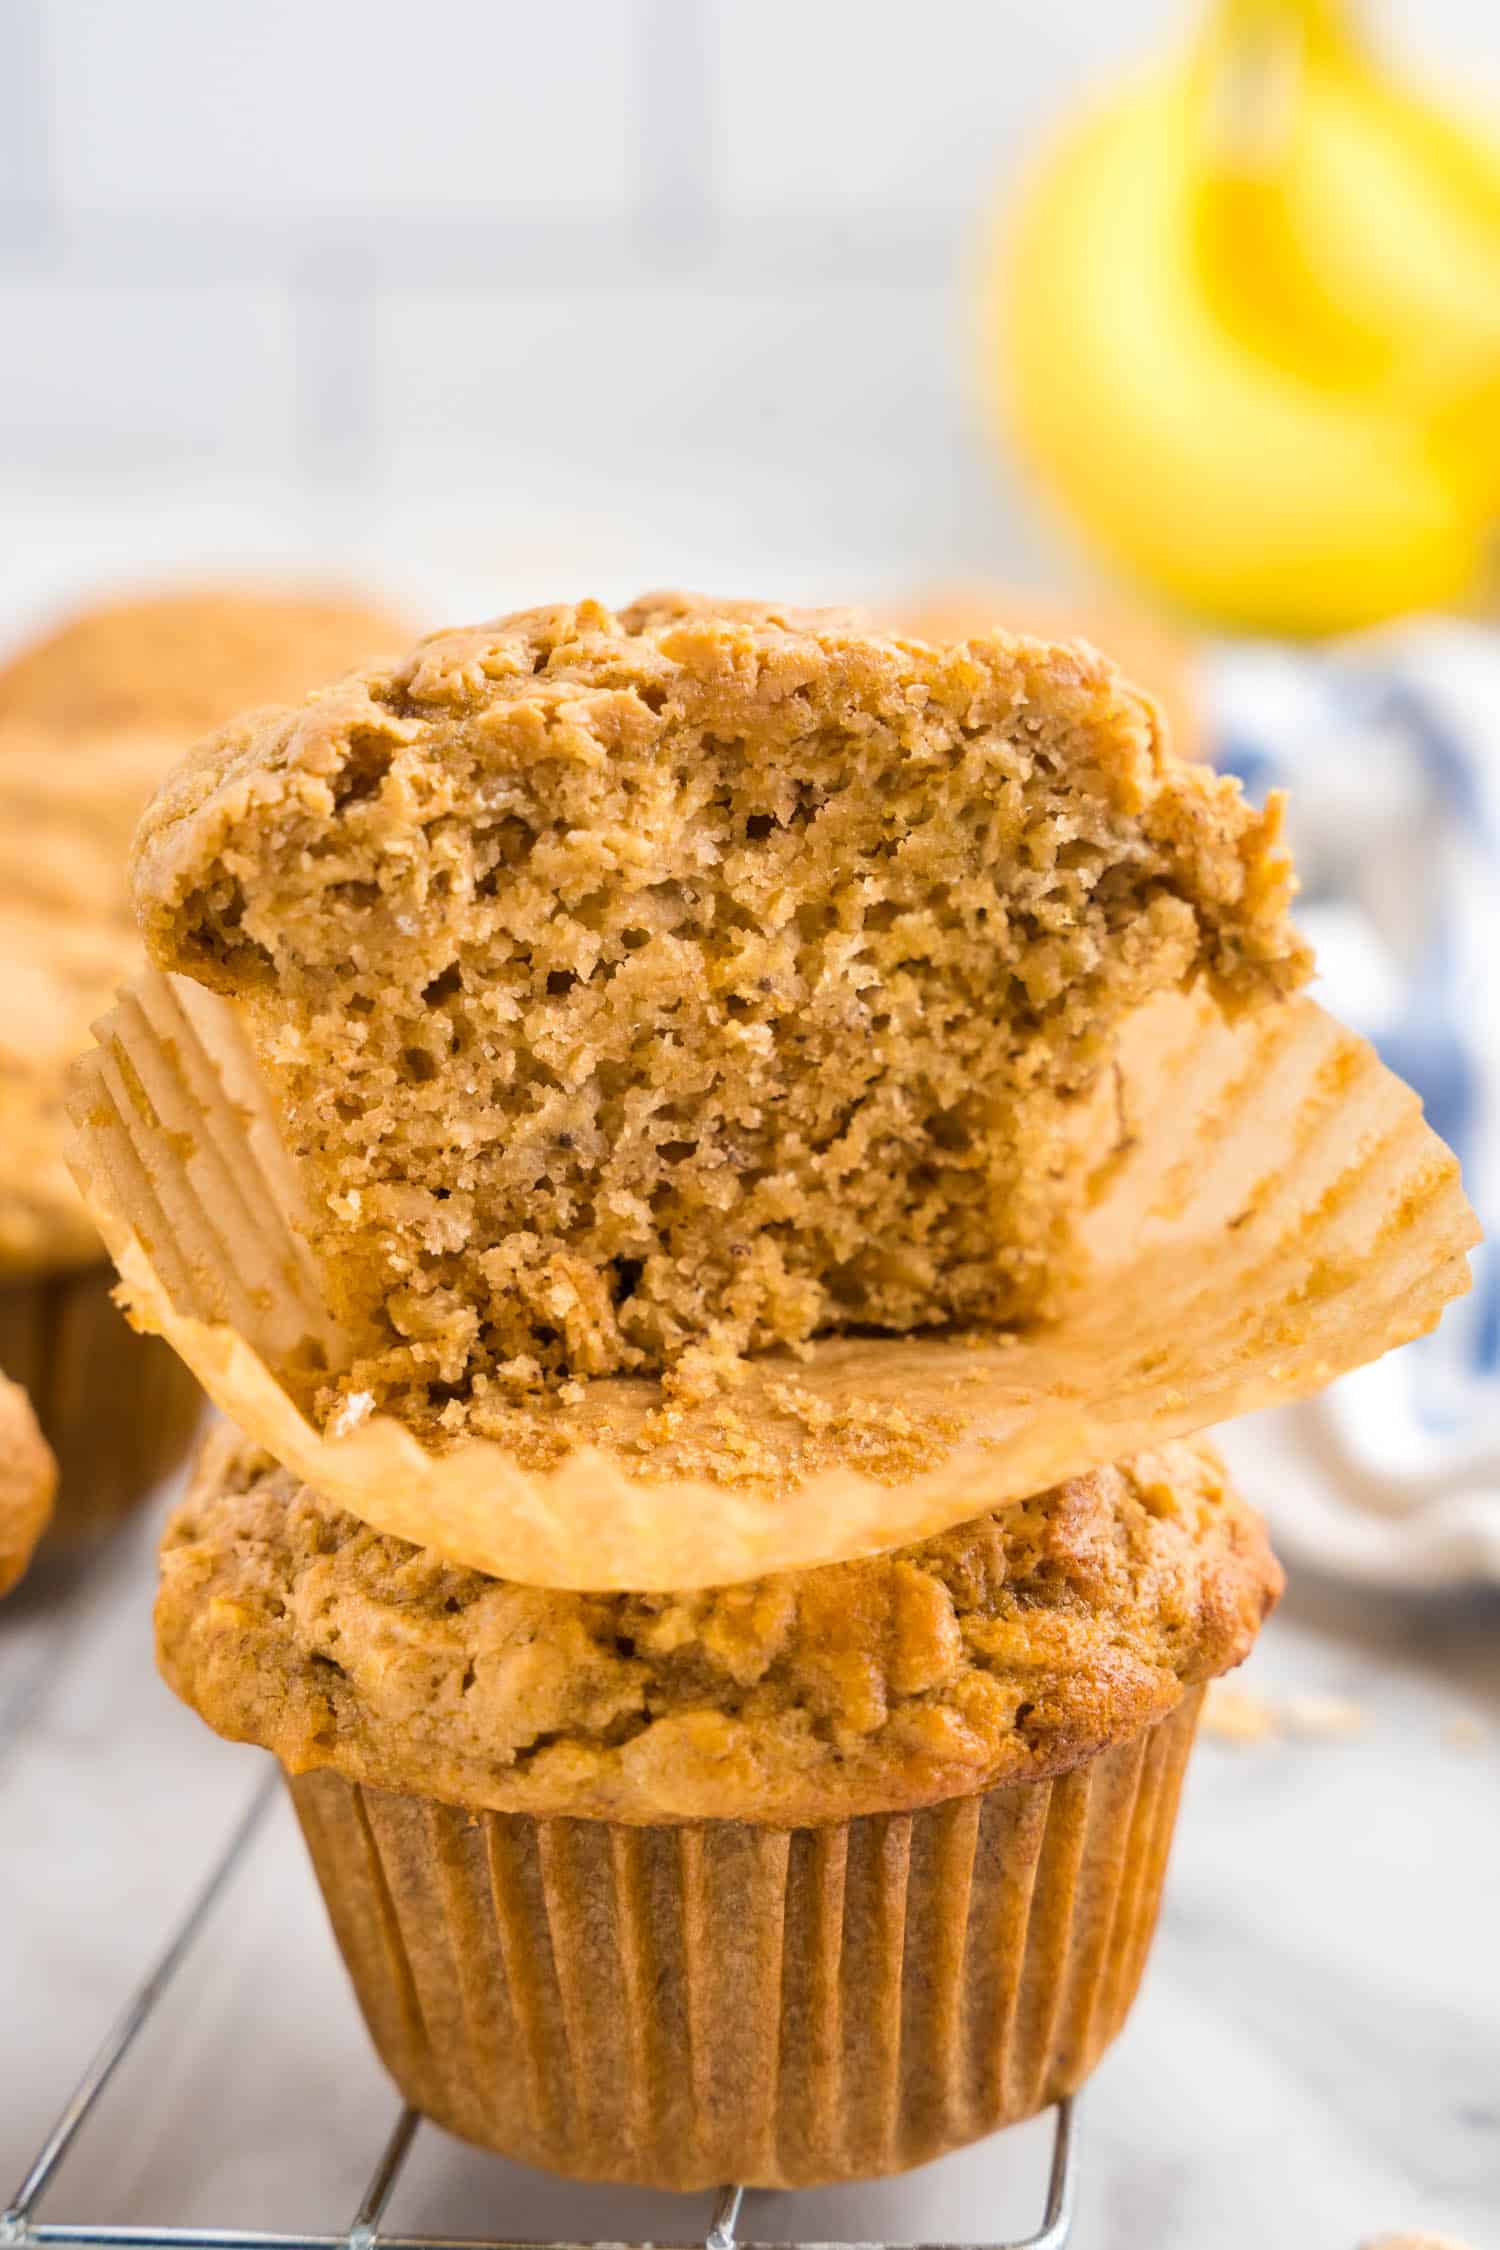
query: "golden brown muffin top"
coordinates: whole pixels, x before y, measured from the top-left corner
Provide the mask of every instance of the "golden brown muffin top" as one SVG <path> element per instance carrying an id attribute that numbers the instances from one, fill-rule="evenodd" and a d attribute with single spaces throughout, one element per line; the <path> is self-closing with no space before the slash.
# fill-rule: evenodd
<path id="1" fill-rule="evenodd" d="M 354 1779 L 471 1807 L 635 1821 L 744 1818 L 788 1826 L 916 1806 L 1004 1781 L 1057 1773 L 1164 1716 L 1187 1689 L 1241 1661 L 1282 1582 L 1258 1518 L 1239 1500 L 1207 1444 L 1181 1444 L 1093 1473 L 898 1553 L 691 1595 L 583 1595 L 524 1588 L 456 1567 L 335 1510 L 231 1431 L 210 1439 L 189 1495 L 165 1532 L 157 1619 L 159 1660 L 169 1684 L 223 1735 L 264 1745 L 295 1772 L 328 1765 Z"/>
<path id="2" fill-rule="evenodd" d="M 0 718 L 65 733 L 144 728 L 172 734 L 181 746 L 253 705 L 289 700 L 400 648 L 409 632 L 392 614 L 366 601 L 341 595 L 211 586 L 143 594 L 87 606 L 24 647 L 0 668 Z"/>
<path id="3" fill-rule="evenodd" d="M 508 1434 L 518 1404 L 605 1375 L 732 1380 L 736 1356 L 846 1330 L 995 1325 L 1049 1308 L 1066 1262 L 1061 1239 L 1084 1185 L 1067 1120 L 1107 1071 L 1115 1025 L 1142 1000 L 1202 976 L 1232 1005 L 1277 998 L 1306 975 L 1274 813 L 1252 812 L 1234 784 L 1166 755 L 1153 707 L 1090 651 L 991 634 L 949 649 L 888 637 L 853 617 L 665 595 L 615 615 L 595 604 L 531 612 L 425 641 L 401 664 L 226 731 L 175 772 L 146 815 L 136 848 L 136 898 L 154 958 L 240 1000 L 301 1182 L 320 1279 L 350 1352 L 315 1414 L 388 1408 L 424 1434 Z"/>
<path id="4" fill-rule="evenodd" d="M 1086 588 L 1072 595 L 971 584 L 939 585 L 880 606 L 888 629 L 935 643 L 950 643 L 990 633 L 997 627 L 1050 640 L 1083 640 L 1104 651 L 1128 679 L 1157 699 L 1167 723 L 1170 746 L 1188 760 L 1201 755 L 1204 726 L 1202 695 L 1191 645 L 1162 619 L 1107 591 Z"/>
<path id="5" fill-rule="evenodd" d="M 0 1373 L 0 1597 L 9 1592 L 23 1575 L 50 1516 L 57 1475 L 56 1463 L 41 1433 L 25 1391 Z"/>

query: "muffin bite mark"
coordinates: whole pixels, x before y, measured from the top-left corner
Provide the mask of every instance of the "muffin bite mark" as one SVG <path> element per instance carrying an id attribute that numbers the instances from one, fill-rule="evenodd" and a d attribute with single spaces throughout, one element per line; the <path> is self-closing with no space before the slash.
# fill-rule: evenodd
<path id="1" fill-rule="evenodd" d="M 1153 993 L 1205 975 L 1233 1006 L 1290 991 L 1308 964 L 1284 917 L 1291 883 L 1271 816 L 1253 813 L 1231 784 L 1170 759 L 1151 708 L 1089 651 L 995 636 L 951 650 L 892 640 L 841 616 L 654 597 L 617 617 L 593 604 L 536 612 L 422 643 L 402 665 L 224 734 L 189 761 L 156 800 L 137 850 L 136 893 L 156 959 L 242 1001 L 315 1217 L 312 1246 L 351 1360 L 317 1405 L 325 1422 L 348 1393 L 366 1393 L 428 1435 L 498 1429 L 515 1409 L 596 1376 L 668 1376 L 669 1397 L 730 1385 L 741 1356 L 863 1328 L 887 1335 L 1021 1320 L 1048 1310 L 1068 1278 L 1067 1234 L 1087 1173 L 1075 1126 L 1123 1013 Z"/>

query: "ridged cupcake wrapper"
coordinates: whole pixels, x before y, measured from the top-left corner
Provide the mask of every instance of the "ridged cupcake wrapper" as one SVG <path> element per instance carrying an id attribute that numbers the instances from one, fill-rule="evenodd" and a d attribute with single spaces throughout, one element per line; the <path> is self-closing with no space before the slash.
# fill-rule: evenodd
<path id="1" fill-rule="evenodd" d="M 322 1433 L 306 1414 L 317 1371 L 346 1359 L 297 1228 L 296 1190 L 265 1092 L 231 1008 L 198 988 L 150 973 L 124 994 L 74 1081 L 72 1162 L 139 1318 L 168 1337 L 231 1419 L 315 1489 L 378 1528 L 498 1577 L 577 1589 L 682 1590 L 896 1548 L 1088 1470 L 1253 1409 L 1295 1398 L 1433 1326 L 1445 1302 L 1468 1286 L 1466 1253 L 1478 1234 L 1451 1155 L 1423 1123 L 1417 1098 L 1381 1066 L 1372 1049 L 1304 1000 L 1227 1021 L 1203 995 L 1152 1005 L 1126 1031 L 1117 1074 L 1100 1074 L 1100 1159 L 1084 1230 L 1091 1280 L 1056 1319 L 1001 1339 L 835 1338 L 751 1363 L 728 1395 L 673 1412 L 670 1444 L 650 1421 L 661 1387 L 645 1380 L 592 1382 L 579 1405 L 540 1417 L 541 1459 L 472 1435 L 430 1452 L 397 1420 L 374 1411 Z M 819 1451 L 818 1430 L 844 1432 Z"/>
<path id="2" fill-rule="evenodd" d="M 44 1540 L 44 1552 L 65 1549 L 102 1535 L 185 1460 L 202 1418 L 205 1403 L 198 1382 L 163 1340 L 133 1331 L 113 1299 L 114 1271 L 104 1264 L 0 1283 L 0 1368 L 28 1392 L 40 1427 L 58 1460 L 59 1480 L 53 1518 Z"/>
<path id="3" fill-rule="evenodd" d="M 516 2159 L 571 2176 L 691 2190 L 727 2181 L 790 2186 L 882 2175 L 921 2163 L 1029 2115 L 1082 2082 L 1122 2026 L 1138 1986 L 1155 1923 L 1181 1780 L 1202 1697 L 1192 1692 L 1165 1721 L 1055 1779 L 1012 1784 L 922 1810 L 787 1831 L 736 1823 L 644 1827 L 468 1811 L 352 1783 L 327 1770 L 289 1778 L 291 1790 L 346 1964 L 377 2048 L 406 2099 L 452 2131 Z"/>

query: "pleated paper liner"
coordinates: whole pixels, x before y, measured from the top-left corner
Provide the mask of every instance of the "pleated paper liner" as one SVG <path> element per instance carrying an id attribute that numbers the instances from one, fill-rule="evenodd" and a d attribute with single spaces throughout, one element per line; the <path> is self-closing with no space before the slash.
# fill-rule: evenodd
<path id="1" fill-rule="evenodd" d="M 0 1369 L 26 1390 L 58 1465 L 57 1494 L 43 1552 L 60 1553 L 104 1535 L 184 1461 L 203 1418 L 204 1398 L 193 1373 L 159 1336 L 135 1333 L 113 1299 L 115 1272 L 102 1261 L 92 1266 L 0 1282 Z"/>
<path id="2" fill-rule="evenodd" d="M 463 1810 L 314 1771 L 289 1782 L 337 1937 L 374 2042 L 406 2100 L 456 2133 L 513 2158 L 571 2176 L 691 2190 L 732 2180 L 780 2187 L 876 2176 L 917 2165 L 1027 2116 L 1081 2084 L 1122 2026 L 1140 1982 L 1161 1895 L 1178 1795 L 1202 1690 L 1162 1721 L 1055 1779 L 1015 1783 L 918 1811 L 785 1831 L 732 1822 L 642 1827 Z"/>
<path id="3" fill-rule="evenodd" d="M 1306 1000 L 1228 1021 L 1202 996 L 1154 1005 L 1130 1028 L 1113 1082 L 1115 1124 L 1086 1225 L 1090 1278 L 1059 1318 L 1021 1336 L 826 1340 L 801 1359 L 769 1355 L 722 1397 L 664 1419 L 657 1385 L 623 1378 L 594 1382 L 577 1408 L 538 1409 L 514 1445 L 471 1437 L 430 1452 L 392 1418 L 373 1414 L 341 1435 L 315 1430 L 305 1411 L 320 1372 L 341 1356 L 296 1220 L 296 1186 L 232 1010 L 199 988 L 151 973 L 124 994 L 74 1081 L 75 1165 L 138 1322 L 167 1336 L 230 1418 L 312 1486 L 376 1527 L 503 1578 L 580 1589 L 688 1589 L 894 1548 L 1102 1463 L 1299 1395 L 1427 1330 L 1468 1281 L 1465 1253 L 1478 1237 L 1452 1155 L 1424 1124 L 1417 1099 L 1363 1043 Z"/>

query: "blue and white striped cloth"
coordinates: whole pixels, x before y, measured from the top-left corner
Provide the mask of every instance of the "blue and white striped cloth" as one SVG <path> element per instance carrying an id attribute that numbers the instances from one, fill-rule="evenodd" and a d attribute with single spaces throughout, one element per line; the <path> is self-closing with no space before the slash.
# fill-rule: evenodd
<path id="1" fill-rule="evenodd" d="M 1303 880 L 1298 918 L 1320 957 L 1317 998 L 1375 1043 L 1386 1062 L 1420 1092 L 1429 1121 L 1461 1158 L 1467 1190 L 1489 1235 L 1500 1235 L 1500 633 L 1460 623 L 1426 622 L 1315 652 L 1260 645 L 1219 648 L 1208 663 L 1209 717 L 1216 756 L 1259 799 L 1272 784 L 1288 788 L 1291 838 Z M 1288 1554 L 1370 1582 L 1420 1587 L 1500 1579 L 1500 1259 L 1493 1241 L 1474 1254 L 1474 1289 L 1433 1335 L 1342 1381 L 1317 1401 L 1235 1424 L 1224 1446 L 1249 1494 L 1263 1506 Z"/>

